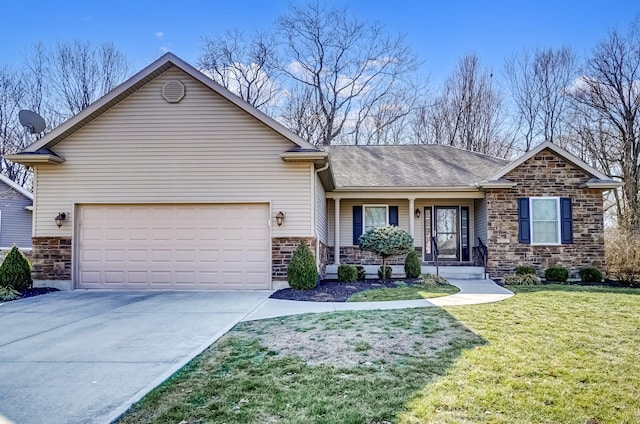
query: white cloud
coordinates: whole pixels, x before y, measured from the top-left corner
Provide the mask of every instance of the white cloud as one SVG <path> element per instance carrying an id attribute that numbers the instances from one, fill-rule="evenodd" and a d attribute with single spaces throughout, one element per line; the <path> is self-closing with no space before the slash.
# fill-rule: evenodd
<path id="1" fill-rule="evenodd" d="M 164 32 L 160 31 L 154 33 L 155 37 L 160 38 L 158 39 L 162 39 L 164 36 Z"/>

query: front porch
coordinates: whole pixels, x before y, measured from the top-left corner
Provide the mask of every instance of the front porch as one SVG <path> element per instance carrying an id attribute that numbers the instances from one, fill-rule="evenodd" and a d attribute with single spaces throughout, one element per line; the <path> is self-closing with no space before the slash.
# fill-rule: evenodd
<path id="1" fill-rule="evenodd" d="M 337 275 L 337 267 L 341 264 L 352 264 L 366 266 L 368 278 L 377 278 L 377 268 L 381 263 L 381 258 L 370 252 L 362 251 L 357 243 L 360 235 L 372 227 L 383 225 L 395 225 L 407 231 L 414 238 L 414 247 L 422 263 L 423 273 L 436 273 L 436 258 L 441 274 L 447 278 L 484 278 L 483 262 L 478 256 L 479 239 L 486 243 L 487 225 L 486 205 L 483 192 L 471 188 L 463 191 L 406 193 L 380 192 L 373 197 L 373 193 L 327 193 L 328 201 L 327 216 L 328 226 L 327 261 L 326 274 L 328 279 Z M 404 257 L 390 257 L 387 263 L 393 267 L 393 276 L 404 276 Z"/>

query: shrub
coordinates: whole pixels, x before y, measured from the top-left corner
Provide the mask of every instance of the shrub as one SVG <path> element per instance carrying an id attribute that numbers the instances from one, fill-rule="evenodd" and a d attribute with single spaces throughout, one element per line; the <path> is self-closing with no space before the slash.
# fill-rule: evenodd
<path id="1" fill-rule="evenodd" d="M 19 292 L 27 290 L 32 287 L 31 267 L 25 256 L 20 252 L 18 248 L 14 245 L 9 252 L 0 266 L 0 287 L 10 287 Z"/>
<path id="2" fill-rule="evenodd" d="M 567 281 L 569 276 L 569 273 L 567 269 L 563 267 L 550 267 L 545 270 L 545 278 L 547 282 L 559 282 L 563 283 Z"/>
<path id="3" fill-rule="evenodd" d="M 357 272 L 357 280 L 360 281 L 364 281 L 366 278 L 366 271 L 364 267 L 365 266 L 358 265 L 356 266 Z"/>
<path id="4" fill-rule="evenodd" d="M 355 282 L 358 276 L 358 272 L 356 266 L 348 264 L 343 264 L 338 266 L 338 280 L 341 282 Z"/>
<path id="5" fill-rule="evenodd" d="M 406 258 L 404 266 L 405 274 L 407 278 L 418 278 L 421 273 L 421 265 L 415 250 L 410 252 L 409 252 Z"/>
<path id="6" fill-rule="evenodd" d="M 314 257 L 306 243 L 302 241 L 294 252 L 291 260 L 289 263 L 287 273 L 287 279 L 291 288 L 296 289 L 311 289 L 317 286 L 318 273 Z"/>
<path id="7" fill-rule="evenodd" d="M 627 234 L 617 230 L 608 230 L 605 236 L 605 258 L 608 271 L 610 275 L 624 285 L 632 286 L 640 280 L 640 237 Z"/>
<path id="8" fill-rule="evenodd" d="M 603 279 L 603 275 L 601 271 L 594 267 L 589 267 L 580 270 L 579 273 L 582 282 L 587 283 L 601 283 Z"/>
<path id="9" fill-rule="evenodd" d="M 448 280 L 445 278 L 439 275 L 431 274 L 428 273 L 423 275 L 420 278 L 420 284 L 425 286 L 440 285 L 445 285 L 449 284 Z"/>
<path id="10" fill-rule="evenodd" d="M 396 255 L 403 255 L 408 253 L 414 249 L 414 242 L 412 237 L 405 231 L 395 226 L 387 226 L 375 227 L 360 236 L 359 245 L 362 250 L 374 252 L 382 257 L 382 268 L 386 268 L 386 260 L 389 256 Z"/>
<path id="11" fill-rule="evenodd" d="M 383 269 L 382 265 L 378 270 L 378 277 L 383 280 L 390 279 L 392 276 L 392 268 L 388 266 L 384 267 L 385 271 L 383 276 Z"/>
<path id="12" fill-rule="evenodd" d="M 515 268 L 515 274 L 518 275 L 537 274 L 536 270 L 533 266 L 529 265 L 520 265 Z"/>
<path id="13" fill-rule="evenodd" d="M 0 301 L 9 301 L 14 300 L 20 297 L 20 293 L 12 288 L 10 287 L 0 287 Z"/>
<path id="14" fill-rule="evenodd" d="M 535 274 L 512 274 L 510 275 L 504 275 L 503 280 L 504 284 L 509 285 L 538 285 L 542 284 L 540 278 Z"/>

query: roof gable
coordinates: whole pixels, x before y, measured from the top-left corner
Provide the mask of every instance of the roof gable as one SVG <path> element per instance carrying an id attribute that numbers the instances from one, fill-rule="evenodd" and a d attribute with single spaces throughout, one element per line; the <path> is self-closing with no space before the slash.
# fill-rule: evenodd
<path id="1" fill-rule="evenodd" d="M 174 66 L 178 68 L 234 105 L 275 131 L 293 144 L 293 148 L 299 148 L 318 151 L 316 147 L 301 138 L 287 129 L 281 124 L 250 105 L 228 90 L 220 85 L 204 74 L 171 53 L 167 53 L 162 56 L 76 115 L 57 127 L 41 139 L 28 146 L 22 153 L 32 154 L 52 147 L 96 118 L 152 80 Z"/>
<path id="2" fill-rule="evenodd" d="M 508 173 L 546 149 L 550 150 L 563 159 L 571 163 L 582 170 L 587 174 L 601 181 L 612 181 L 609 177 L 587 164 L 583 161 L 557 145 L 549 141 L 547 141 L 540 144 L 514 161 L 508 164 L 499 170 L 485 181 L 497 181 L 503 179 Z"/>
<path id="3" fill-rule="evenodd" d="M 6 176 L 2 174 L 0 174 L 0 182 L 1 182 L 30 200 L 33 201 L 33 194 L 27 190 L 23 187 L 19 185 L 12 180 Z"/>

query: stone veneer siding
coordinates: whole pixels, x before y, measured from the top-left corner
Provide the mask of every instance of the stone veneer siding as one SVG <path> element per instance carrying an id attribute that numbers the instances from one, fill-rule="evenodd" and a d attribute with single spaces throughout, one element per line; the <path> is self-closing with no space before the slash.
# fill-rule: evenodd
<path id="1" fill-rule="evenodd" d="M 292 257 L 293 253 L 299 245 L 300 241 L 305 240 L 315 258 L 315 247 L 316 239 L 312 237 L 293 237 L 275 238 L 272 238 L 272 278 L 275 280 L 286 280 L 287 276 L 287 271 L 288 265 Z"/>
<path id="2" fill-rule="evenodd" d="M 340 246 L 340 263 L 343 264 L 368 265 L 381 265 L 382 261 L 381 256 L 369 251 L 362 251 L 359 246 Z M 406 255 L 399 255 L 387 258 L 387 265 L 404 265 L 406 259 Z M 329 263 L 334 263 L 334 248 L 330 246 L 329 251 L 329 258 L 328 256 Z M 420 247 L 416 247 L 415 249 L 419 259 L 422 259 L 422 250 Z"/>
<path id="3" fill-rule="evenodd" d="M 32 265 L 32 278 L 35 280 L 71 280 L 72 242 L 70 237 L 32 237 L 32 253 L 31 257 Z"/>
<path id="4" fill-rule="evenodd" d="M 571 277 L 576 277 L 581 268 L 591 266 L 604 269 L 604 235 L 602 190 L 579 188 L 591 177 L 575 166 L 559 157 L 549 150 L 545 149 L 504 176 L 518 185 L 511 189 L 491 189 L 486 192 L 488 226 L 487 231 L 489 255 L 488 270 L 491 278 L 502 278 L 505 274 L 512 273 L 517 265 L 530 264 L 536 268 L 538 275 L 543 276 L 545 269 L 551 266 L 562 265 L 568 269 Z M 572 199 L 573 226 L 573 235 L 574 243 L 554 246 L 541 246 L 518 243 L 518 210 L 517 199 L 523 197 L 544 197 L 567 197 Z"/>

